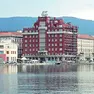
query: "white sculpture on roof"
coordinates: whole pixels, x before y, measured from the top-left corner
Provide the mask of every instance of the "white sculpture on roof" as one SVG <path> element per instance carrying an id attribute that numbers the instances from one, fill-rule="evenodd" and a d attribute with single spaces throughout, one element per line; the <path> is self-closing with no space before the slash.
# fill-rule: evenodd
<path id="1" fill-rule="evenodd" d="M 49 11 L 42 11 L 41 17 L 42 16 L 43 17 L 48 16 L 47 12 Z"/>

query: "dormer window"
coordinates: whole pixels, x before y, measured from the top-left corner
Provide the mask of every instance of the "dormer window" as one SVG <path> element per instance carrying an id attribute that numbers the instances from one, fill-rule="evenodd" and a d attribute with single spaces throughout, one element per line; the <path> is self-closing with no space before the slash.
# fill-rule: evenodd
<path id="1" fill-rule="evenodd" d="M 23 31 L 26 33 L 29 31 L 27 30 Z"/>

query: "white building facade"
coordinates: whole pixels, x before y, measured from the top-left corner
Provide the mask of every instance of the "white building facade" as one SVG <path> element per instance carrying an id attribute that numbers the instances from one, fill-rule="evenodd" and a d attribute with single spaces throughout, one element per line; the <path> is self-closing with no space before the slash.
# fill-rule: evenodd
<path id="1" fill-rule="evenodd" d="M 7 59 L 7 62 L 17 62 L 17 58 L 21 57 L 22 53 L 22 44 L 21 46 L 22 42 L 22 34 L 17 32 L 0 32 L 0 54 L 5 54 Z"/>
<path id="2" fill-rule="evenodd" d="M 89 35 L 83 35 L 79 34 L 78 37 L 78 44 L 77 42 L 78 46 L 78 55 L 80 58 L 80 60 L 92 60 L 93 62 L 94 58 L 94 37 Z"/>
<path id="3" fill-rule="evenodd" d="M 7 44 L 6 42 L 2 42 L 2 44 L 0 41 L 0 54 L 6 54 L 7 61 L 10 62 L 16 62 L 17 60 L 18 55 L 17 52 L 18 54 L 17 45 L 8 41 L 7 40 Z"/>

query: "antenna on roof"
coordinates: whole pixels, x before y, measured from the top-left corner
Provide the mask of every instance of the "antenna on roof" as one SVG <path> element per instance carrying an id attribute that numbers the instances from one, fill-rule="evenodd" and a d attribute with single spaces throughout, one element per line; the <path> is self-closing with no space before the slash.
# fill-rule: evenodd
<path id="1" fill-rule="evenodd" d="M 47 12 L 49 11 L 42 11 L 41 16 L 43 17 L 48 16 Z"/>

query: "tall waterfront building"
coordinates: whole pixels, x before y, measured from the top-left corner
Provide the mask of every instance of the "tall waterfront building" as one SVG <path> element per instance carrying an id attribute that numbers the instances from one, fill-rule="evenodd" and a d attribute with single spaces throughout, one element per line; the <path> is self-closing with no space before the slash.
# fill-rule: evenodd
<path id="1" fill-rule="evenodd" d="M 31 59 L 38 59 L 38 58 L 42 61 L 49 60 L 47 61 L 52 60 L 57 60 L 57 58 L 60 60 L 67 60 L 69 61 L 74 60 L 76 59 L 77 51 L 77 34 L 78 30 L 77 26 L 75 26 L 70 23 L 65 23 L 62 19 L 58 19 L 54 17 L 53 18 L 48 16 L 44 13 L 41 17 L 38 17 L 38 20 L 35 22 L 33 27 L 31 28 L 24 28 L 22 34 L 23 32 L 23 41 L 22 39 L 23 43 L 22 46 L 23 50 L 23 54 L 26 58 Z"/>
<path id="2" fill-rule="evenodd" d="M 18 57 L 19 59 L 22 55 L 22 33 L 16 32 L 0 32 L 0 58 L 4 60 L 6 63 L 6 61 L 11 62 L 16 62 Z"/>

